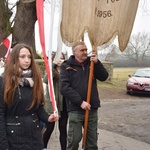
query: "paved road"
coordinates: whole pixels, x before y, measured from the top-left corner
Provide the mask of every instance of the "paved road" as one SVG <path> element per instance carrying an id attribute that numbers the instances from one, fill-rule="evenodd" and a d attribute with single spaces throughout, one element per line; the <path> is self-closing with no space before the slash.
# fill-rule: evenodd
<path id="1" fill-rule="evenodd" d="M 149 144 L 135 140 L 131 138 L 127 137 L 111 132 L 104 130 L 100 130 L 99 128 L 99 138 L 98 142 L 99 150 L 150 150 L 150 144 Z M 55 131 L 52 136 L 49 142 L 48 149 L 49 150 L 61 150 L 58 138 L 59 138 L 58 131 L 55 127 Z M 83 143 L 80 143 L 80 145 L 79 150 L 82 150 L 81 145 Z"/>
<path id="2" fill-rule="evenodd" d="M 102 106 L 99 110 L 99 128 L 102 129 L 120 134 L 137 140 L 145 142 L 150 144 L 150 97 L 138 97 L 132 96 L 131 99 L 124 99 L 108 100 L 102 101 Z"/>
<path id="3" fill-rule="evenodd" d="M 99 110 L 99 128 L 98 133 L 99 131 L 99 137 L 98 142 L 99 150 L 150 150 L 150 118 L 150 98 L 148 97 L 132 97 L 132 99 L 125 99 L 107 100 L 103 100 L 102 102 L 102 106 Z M 56 125 L 55 131 L 53 134 L 51 140 L 50 138 L 48 149 L 51 150 L 60 150 L 59 137 L 58 129 Z M 79 150 L 82 150 L 81 145 L 80 146 Z"/>

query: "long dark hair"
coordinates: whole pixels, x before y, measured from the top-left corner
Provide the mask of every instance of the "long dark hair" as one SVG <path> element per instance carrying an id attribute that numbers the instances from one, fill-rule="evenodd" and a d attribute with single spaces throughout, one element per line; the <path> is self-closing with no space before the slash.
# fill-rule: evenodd
<path id="1" fill-rule="evenodd" d="M 38 106 L 42 103 L 44 103 L 44 98 L 43 85 L 42 83 L 40 71 L 36 63 L 35 62 L 34 57 L 32 52 L 32 48 L 26 44 L 21 43 L 14 46 L 10 54 L 8 61 L 5 66 L 4 77 L 4 86 L 5 84 L 4 91 L 4 99 L 5 103 L 9 106 L 13 101 L 15 91 L 19 84 L 19 79 L 21 75 L 21 73 L 19 70 L 19 54 L 21 49 L 23 48 L 27 48 L 29 51 L 31 55 L 31 65 L 30 67 L 32 71 L 32 76 L 34 81 L 34 85 L 32 89 L 33 90 L 32 95 L 32 102 L 30 108 L 35 107 L 33 106 Z"/>

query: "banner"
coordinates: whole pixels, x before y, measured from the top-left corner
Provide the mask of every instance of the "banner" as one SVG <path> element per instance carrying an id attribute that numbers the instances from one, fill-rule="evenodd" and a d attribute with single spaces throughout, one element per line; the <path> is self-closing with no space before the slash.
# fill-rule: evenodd
<path id="1" fill-rule="evenodd" d="M 83 36 L 85 31 L 88 32 L 88 35 L 92 46 L 96 47 L 105 44 L 118 34 L 118 39 L 119 47 L 121 51 L 124 51 L 128 43 L 133 26 L 138 6 L 139 0 L 63 0 L 62 13 L 61 31 L 62 39 L 65 44 L 69 46 L 72 46 L 76 41 L 81 40 Z"/>

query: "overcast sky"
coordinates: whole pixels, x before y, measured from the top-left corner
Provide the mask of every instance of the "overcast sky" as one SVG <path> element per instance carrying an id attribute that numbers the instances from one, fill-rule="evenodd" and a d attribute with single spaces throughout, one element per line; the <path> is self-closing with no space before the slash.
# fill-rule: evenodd
<path id="1" fill-rule="evenodd" d="M 133 28 L 132 33 L 133 34 L 140 32 L 149 32 L 150 34 L 150 0 L 140 0 L 139 5 L 136 16 Z"/>
<path id="2" fill-rule="evenodd" d="M 150 0 L 139 0 L 139 5 L 136 16 L 132 32 L 131 34 L 137 34 L 139 32 L 149 32 L 150 34 Z M 53 44 L 54 49 L 56 49 L 56 44 Z M 90 44 L 89 45 L 89 49 L 91 49 Z M 56 38 L 54 41 L 57 40 Z M 57 28 L 56 26 L 55 29 Z"/>
<path id="3" fill-rule="evenodd" d="M 132 34 L 137 34 L 139 32 L 149 32 L 150 34 L 150 0 L 139 0 L 139 5 L 136 16 L 132 32 Z M 49 12 L 47 8 L 46 10 L 46 14 L 47 14 L 48 17 L 46 19 L 47 21 L 50 14 L 50 10 Z M 38 49 L 41 49 L 40 46 L 38 38 L 36 43 L 39 45 L 37 45 Z M 16 1 L 18 0 L 9 0 L 11 3 Z M 56 44 L 54 44 L 53 43 L 54 47 L 53 49 L 56 49 Z M 58 38 L 54 38 L 53 42 L 55 42 L 57 39 Z M 54 30 L 58 29 L 57 28 L 55 25 Z M 58 10 L 57 11 L 58 13 Z M 48 25 L 48 22 L 47 23 Z M 37 32 L 37 29 L 36 30 Z"/>

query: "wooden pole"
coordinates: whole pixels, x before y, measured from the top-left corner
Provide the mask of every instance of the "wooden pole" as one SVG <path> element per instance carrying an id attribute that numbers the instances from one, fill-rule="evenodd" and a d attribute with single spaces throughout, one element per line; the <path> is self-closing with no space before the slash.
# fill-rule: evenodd
<path id="1" fill-rule="evenodd" d="M 94 67 L 94 63 L 95 62 L 91 61 L 90 66 L 90 71 L 89 76 L 88 87 L 87 98 L 87 102 L 90 103 L 91 93 L 92 83 L 93 73 Z M 89 111 L 87 108 L 85 113 L 84 128 L 83 138 L 82 145 L 82 149 L 84 149 L 86 144 L 87 129 L 88 123 Z M 95 52 L 95 50 L 91 51 L 94 52 Z"/>

